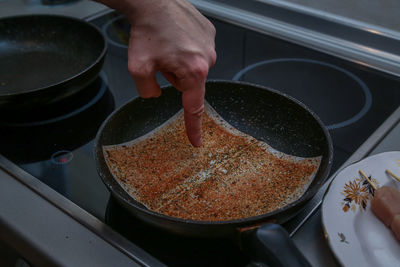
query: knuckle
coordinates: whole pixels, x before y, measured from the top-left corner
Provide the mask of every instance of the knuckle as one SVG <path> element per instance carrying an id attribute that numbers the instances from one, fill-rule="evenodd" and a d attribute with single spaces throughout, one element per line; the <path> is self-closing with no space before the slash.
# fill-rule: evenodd
<path id="1" fill-rule="evenodd" d="M 217 54 L 215 50 L 213 48 L 212 51 L 210 53 L 210 59 L 211 57 L 210 61 L 211 65 L 210 63 L 211 66 L 215 65 L 217 58 Z"/>
<path id="2" fill-rule="evenodd" d="M 194 109 L 189 112 L 192 114 L 192 115 L 200 118 L 202 115 L 204 111 L 204 105 L 201 105 L 203 106 Z"/>
<path id="3" fill-rule="evenodd" d="M 131 61 L 129 62 L 128 63 L 128 70 L 131 76 L 135 77 L 136 78 L 145 78 L 150 76 L 151 74 L 151 69 L 145 66 L 147 65 L 143 64 L 138 63 L 140 62 Z"/>
<path id="4" fill-rule="evenodd" d="M 129 65 L 128 68 L 130 75 L 137 78 L 144 78 L 149 76 L 150 75 L 148 71 L 147 71 L 143 68 L 137 66 L 133 66 Z"/>
<path id="5" fill-rule="evenodd" d="M 206 79 L 207 75 L 208 75 L 209 65 L 206 61 L 202 59 L 197 59 L 199 60 L 195 60 L 191 65 L 189 71 L 189 75 L 201 80 Z"/>

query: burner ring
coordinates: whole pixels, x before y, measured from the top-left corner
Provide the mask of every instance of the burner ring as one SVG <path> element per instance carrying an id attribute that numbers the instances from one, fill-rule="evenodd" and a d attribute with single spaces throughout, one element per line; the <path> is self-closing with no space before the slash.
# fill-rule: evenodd
<path id="1" fill-rule="evenodd" d="M 102 26 L 102 30 L 108 42 L 113 45 L 120 48 L 127 49 L 128 47 L 127 45 L 120 43 L 117 42 L 110 37 L 108 33 L 108 30 L 111 25 L 118 20 L 124 18 L 123 14 L 110 20 Z"/>
<path id="2" fill-rule="evenodd" d="M 5 122 L 0 123 L 0 125 L 10 127 L 24 127 L 41 126 L 46 125 L 64 120 L 72 117 L 86 110 L 92 106 L 100 100 L 103 96 L 107 90 L 108 86 L 108 82 L 107 77 L 103 71 L 102 71 L 98 74 L 102 81 L 101 85 L 98 91 L 94 97 L 88 102 L 76 109 L 62 115 L 47 119 L 43 120 L 34 121 L 26 122 Z"/>
<path id="3" fill-rule="evenodd" d="M 372 96 L 370 91 L 367 85 L 358 77 L 352 73 L 338 66 L 316 60 L 300 58 L 279 58 L 277 59 L 267 60 L 255 63 L 248 66 L 238 72 L 234 76 L 232 80 L 239 81 L 242 76 L 249 71 L 258 67 L 268 64 L 286 62 L 302 62 L 315 64 L 324 66 L 332 68 L 344 74 L 352 79 L 357 82 L 363 91 L 365 97 L 365 101 L 364 105 L 360 111 L 356 114 L 350 118 L 341 122 L 328 125 L 325 127 L 329 130 L 345 127 L 354 123 L 364 116 L 368 112 L 371 107 L 372 103 Z"/>

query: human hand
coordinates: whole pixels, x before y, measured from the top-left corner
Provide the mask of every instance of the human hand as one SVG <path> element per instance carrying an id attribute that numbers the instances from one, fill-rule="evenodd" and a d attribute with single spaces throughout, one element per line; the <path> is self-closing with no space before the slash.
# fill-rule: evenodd
<path id="1" fill-rule="evenodd" d="M 201 118 L 204 108 L 205 83 L 209 68 L 216 62 L 215 42 L 215 28 L 198 10 L 185 0 L 149 0 L 143 1 L 139 0 L 129 1 L 114 0 L 109 2 L 101 1 L 113 7 L 113 1 L 116 9 L 126 15 L 132 25 L 130 35 L 128 57 L 128 69 L 132 76 L 140 96 L 144 98 L 158 97 L 161 93 L 160 87 L 156 80 L 156 72 L 161 72 L 168 81 L 182 93 L 182 101 L 184 113 L 186 131 L 189 139 L 193 146 L 200 146 L 202 142 L 201 135 Z"/>

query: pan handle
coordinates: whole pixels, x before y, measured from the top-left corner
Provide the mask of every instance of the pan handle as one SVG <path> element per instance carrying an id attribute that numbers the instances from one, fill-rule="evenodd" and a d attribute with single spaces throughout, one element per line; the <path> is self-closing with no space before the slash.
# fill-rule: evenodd
<path id="1" fill-rule="evenodd" d="M 261 265 L 258 263 L 265 263 L 272 267 L 311 267 L 311 265 L 308 261 L 295 245 L 284 228 L 277 224 L 267 223 L 256 229 L 244 231 L 241 236 L 242 240 L 242 244 L 244 248 L 256 265 Z"/>

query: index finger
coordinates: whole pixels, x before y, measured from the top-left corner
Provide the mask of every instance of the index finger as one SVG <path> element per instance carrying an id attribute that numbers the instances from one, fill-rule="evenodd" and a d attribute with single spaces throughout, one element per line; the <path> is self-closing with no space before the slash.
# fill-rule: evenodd
<path id="1" fill-rule="evenodd" d="M 186 132 L 190 142 L 193 146 L 197 147 L 201 146 L 202 142 L 201 126 L 202 124 L 202 114 L 204 110 L 205 82 L 201 82 L 199 85 L 199 81 L 194 81 L 186 85 L 188 89 L 182 91 L 182 103 L 184 111 L 184 115 Z"/>

